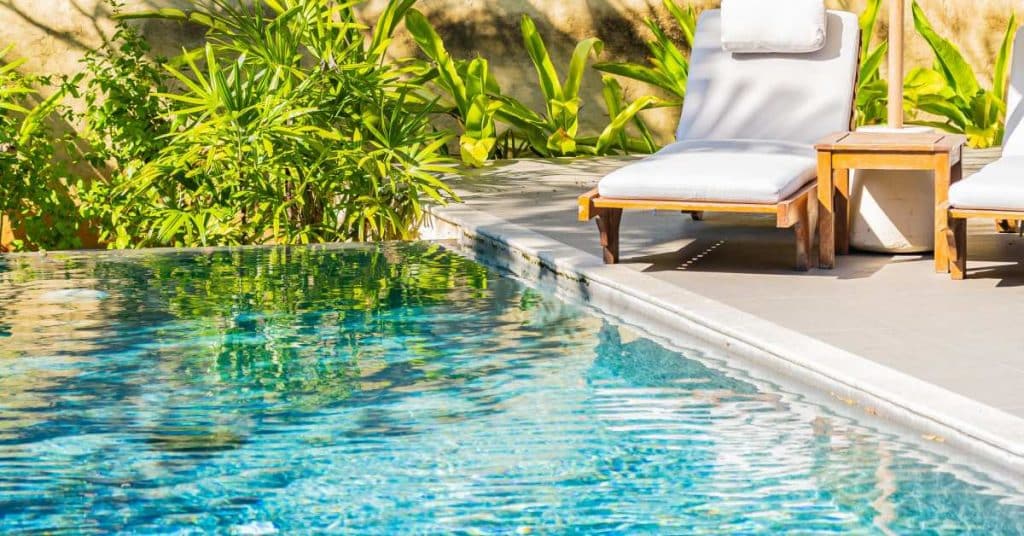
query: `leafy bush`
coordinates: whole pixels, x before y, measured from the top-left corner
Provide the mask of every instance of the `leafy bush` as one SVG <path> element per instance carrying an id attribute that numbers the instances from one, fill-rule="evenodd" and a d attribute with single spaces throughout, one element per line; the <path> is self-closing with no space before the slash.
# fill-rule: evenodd
<path id="1" fill-rule="evenodd" d="M 368 40 L 354 14 L 355 2 L 337 4 L 329 0 L 265 0 L 242 6 L 226 0 L 197 1 L 194 10 L 165 9 L 129 15 L 122 18 L 152 17 L 193 22 L 208 28 L 204 49 L 185 53 L 178 60 L 181 66 L 164 66 L 175 82 L 161 97 L 172 103 L 166 118 L 171 127 L 153 158 L 111 187 L 113 246 L 193 245 L 411 239 L 423 214 L 424 196 L 442 204 L 454 194 L 435 175 L 451 171 L 441 150 L 448 136 L 433 130 L 426 112 L 412 105 L 393 65 L 383 60 L 393 33 L 413 0 L 392 0 Z"/>
<path id="2" fill-rule="evenodd" d="M 658 23 L 650 18 L 645 18 L 645 24 L 656 38 L 645 43 L 651 55 L 648 59 L 649 66 L 630 62 L 617 63 L 609 62 L 595 65 L 596 70 L 644 82 L 659 88 L 678 99 L 677 105 L 681 105 L 682 101 L 685 97 L 689 70 L 689 61 L 687 55 Z M 692 48 L 697 21 L 696 10 L 692 7 L 682 8 L 673 0 L 663 0 L 664 7 L 671 14 L 683 36 L 683 44 L 687 49 Z"/>
<path id="3" fill-rule="evenodd" d="M 129 222 L 143 218 L 142 207 L 123 202 L 118 186 L 130 180 L 149 162 L 155 158 L 166 144 L 164 138 L 171 130 L 169 101 L 162 96 L 168 91 L 169 77 L 162 58 L 150 59 L 150 47 L 141 34 L 123 20 L 118 20 L 114 35 L 102 48 L 88 52 L 82 61 L 84 69 L 81 73 L 63 80 L 64 92 L 84 100 L 85 110 L 75 118 L 83 127 L 79 133 L 84 148 L 77 155 L 82 168 L 92 169 L 92 173 L 79 193 L 82 215 L 98 229 L 100 240 L 118 247 L 129 247 L 135 229 Z M 121 14 L 121 3 L 112 0 L 113 13 Z"/>
<path id="4" fill-rule="evenodd" d="M 545 112 L 539 115 L 514 99 L 504 96 L 499 96 L 503 105 L 495 111 L 501 119 L 514 127 L 519 135 L 527 140 L 534 151 L 541 156 L 607 155 L 620 150 L 643 147 L 653 151 L 654 144 L 649 136 L 638 144 L 630 144 L 625 138 L 625 129 L 638 113 L 659 103 L 656 97 L 644 96 L 627 105 L 623 105 L 621 89 L 609 79 L 605 79 L 606 99 L 610 122 L 597 137 L 581 137 L 579 131 L 582 105 L 580 91 L 588 60 L 593 55 L 600 54 L 604 43 L 596 38 L 584 40 L 577 45 L 571 58 L 565 80 L 561 80 L 533 20 L 524 15 L 521 23 L 525 48 L 536 70 L 540 87 L 545 100 Z"/>
<path id="5" fill-rule="evenodd" d="M 955 45 L 937 33 L 918 4 L 913 2 L 914 27 L 930 46 L 936 58 L 934 67 L 916 68 L 907 74 L 904 84 L 904 110 L 911 123 L 935 128 L 944 131 L 965 134 L 971 147 L 984 148 L 1000 145 L 1004 136 L 1006 105 L 1006 91 L 1009 73 L 1009 63 L 1016 26 L 1015 17 L 1011 17 L 996 58 L 992 89 L 986 89 L 981 87 L 973 70 Z M 874 33 L 881 0 L 870 0 L 860 18 L 863 37 L 861 67 L 857 98 L 857 121 L 859 125 L 884 123 L 887 119 L 888 81 L 880 76 L 880 66 L 888 50 L 888 42 L 883 42 L 873 49 L 869 47 L 871 37 Z"/>
<path id="6" fill-rule="evenodd" d="M 880 124 L 888 120 L 888 81 L 881 76 L 881 66 L 888 53 L 888 41 L 884 40 L 873 49 L 870 45 L 875 33 L 882 0 L 869 0 L 859 18 L 861 37 L 858 83 L 856 92 L 855 121 L 858 126 Z"/>
<path id="7" fill-rule="evenodd" d="M 604 95 L 610 123 L 596 136 L 580 136 L 581 103 L 580 92 L 589 57 L 601 53 L 604 43 L 594 38 L 580 42 L 573 53 L 565 80 L 561 79 L 533 20 L 525 15 L 522 20 L 524 45 L 538 75 L 538 82 L 546 104 L 543 112 L 536 112 L 514 97 L 503 93 L 497 81 L 490 75 L 487 60 L 479 57 L 470 61 L 458 61 L 451 57 L 441 38 L 421 13 L 412 9 L 408 17 L 408 29 L 432 65 L 420 81 L 433 81 L 455 104 L 441 108 L 458 119 L 463 132 L 460 142 L 463 163 L 480 167 L 487 159 L 498 156 L 517 157 L 526 154 L 545 157 L 613 154 L 617 152 L 653 152 L 656 148 L 649 131 L 636 117 L 640 111 L 662 103 L 658 98 L 646 96 L 626 104 L 620 85 L 610 77 L 604 77 Z M 632 121 L 639 127 L 641 139 L 627 136 L 626 128 Z M 510 126 L 504 133 L 498 134 L 498 123 Z"/>
<path id="8" fill-rule="evenodd" d="M 0 52 L 0 236 L 4 235 L 5 214 L 16 233 L 16 238 L 10 246 L 14 250 L 34 248 L 63 249 L 79 247 L 77 210 L 70 193 L 77 185 L 69 182 L 66 167 L 56 157 L 57 147 L 67 140 L 67 136 L 57 134 L 49 121 L 66 113 L 62 103 L 64 95 L 60 90 L 40 100 L 34 85 L 49 85 L 50 78 L 19 74 L 18 69 L 25 60 L 2 63 L 14 46 L 9 46 Z"/>
<path id="9" fill-rule="evenodd" d="M 908 84 L 914 90 L 907 95 L 915 111 L 938 116 L 941 120 L 935 121 L 916 113 L 913 122 L 951 132 L 965 134 L 971 147 L 984 148 L 1000 145 L 1004 138 L 1006 107 L 1006 91 L 1009 73 L 1009 59 L 1012 52 L 1013 36 L 1016 30 L 1016 16 L 1011 17 L 996 59 L 992 89 L 981 88 L 973 69 L 954 44 L 936 33 L 919 4 L 915 1 L 912 7 L 915 26 L 918 32 L 928 43 L 935 55 L 935 67 L 915 69 L 908 77 Z"/>
<path id="10" fill-rule="evenodd" d="M 423 14 L 414 9 L 409 11 L 406 17 L 406 27 L 422 51 L 435 64 L 435 71 L 425 79 L 432 79 L 455 101 L 448 111 L 461 123 L 462 133 L 459 142 L 462 162 L 478 168 L 493 156 L 497 140 L 497 128 L 495 120 L 495 113 L 502 103 L 492 98 L 490 94 L 501 93 L 490 74 L 488 60 L 479 57 L 467 62 L 456 62 L 449 53 L 440 37 Z"/>

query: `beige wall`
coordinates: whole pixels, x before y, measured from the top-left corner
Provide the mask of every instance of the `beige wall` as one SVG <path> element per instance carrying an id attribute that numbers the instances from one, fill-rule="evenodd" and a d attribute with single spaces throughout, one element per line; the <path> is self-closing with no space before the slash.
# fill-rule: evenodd
<path id="1" fill-rule="evenodd" d="M 531 66 L 520 44 L 519 19 L 524 12 L 534 18 L 548 42 L 559 66 L 563 66 L 575 42 L 582 38 L 596 35 L 606 41 L 606 58 L 642 60 L 645 54 L 642 42 L 649 36 L 641 21 L 648 16 L 664 20 L 666 28 L 671 26 L 661 7 L 661 0 L 420 0 L 417 7 L 429 15 L 456 54 L 467 56 L 479 54 L 489 57 L 505 91 L 528 101 L 539 103 Z M 68 73 L 78 70 L 78 60 L 84 51 L 101 43 L 112 27 L 109 11 L 100 0 L 0 0 L 0 24 L 4 29 L 4 42 L 17 44 L 16 54 L 30 58 L 25 68 L 41 72 Z M 1024 0 L 921 0 L 923 6 L 941 33 L 952 36 L 975 66 L 982 78 L 988 80 L 994 54 L 1010 13 L 1024 14 Z M 197 31 L 175 23 L 146 22 L 143 29 L 161 53 L 172 54 L 181 43 L 196 40 Z M 914 35 L 908 46 L 909 66 L 929 61 L 930 54 L 923 42 Z M 127 0 L 129 10 L 188 5 L 188 0 Z M 588 82 L 586 106 L 601 110 L 599 77 L 594 73 Z M 675 122 L 674 114 L 656 113 L 651 119 L 663 134 L 671 133 Z M 830 6 L 859 11 L 866 0 L 829 0 Z M 387 0 L 369 0 L 364 9 L 368 18 L 378 12 Z M 413 48 L 407 39 L 401 39 L 394 50 L 399 54 L 411 52 Z M 710 8 L 718 2 L 711 0 L 691 0 L 691 5 Z M 648 91 L 645 87 L 628 88 L 633 95 Z"/>

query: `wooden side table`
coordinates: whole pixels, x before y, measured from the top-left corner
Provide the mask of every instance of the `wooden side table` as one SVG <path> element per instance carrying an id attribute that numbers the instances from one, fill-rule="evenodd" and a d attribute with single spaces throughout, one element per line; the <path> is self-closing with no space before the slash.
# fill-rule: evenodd
<path id="1" fill-rule="evenodd" d="M 850 133 L 831 134 L 816 145 L 818 160 L 819 234 L 819 268 L 834 269 L 836 253 L 849 254 L 850 204 L 850 169 L 935 171 L 935 200 L 936 208 L 948 201 L 949 186 L 962 178 L 961 154 L 967 139 L 963 135 L 946 134 Z M 940 230 L 945 222 L 937 216 L 935 224 L 935 265 L 937 273 L 949 272 L 948 246 Z"/>

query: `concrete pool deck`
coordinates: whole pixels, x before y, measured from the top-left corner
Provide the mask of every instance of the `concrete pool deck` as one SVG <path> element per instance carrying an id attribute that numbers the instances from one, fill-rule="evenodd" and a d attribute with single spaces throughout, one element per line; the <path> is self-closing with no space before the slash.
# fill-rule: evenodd
<path id="1" fill-rule="evenodd" d="M 836 398 L 861 405 L 870 414 L 880 413 L 1024 471 L 1024 347 L 1024 264 L 1024 241 L 1014 235 L 997 235 L 991 222 L 971 222 L 969 279 L 960 283 L 933 272 L 931 256 L 852 255 L 838 258 L 836 270 L 793 271 L 793 231 L 775 229 L 773 217 L 709 214 L 705 222 L 694 222 L 684 215 L 627 211 L 622 224 L 621 265 L 603 266 L 595 224 L 576 221 L 576 196 L 595 186 L 600 177 L 629 159 L 611 158 L 557 162 L 524 160 L 500 163 L 453 181 L 464 203 L 434 210 L 437 228 L 471 237 L 477 249 L 490 247 L 543 266 L 548 274 L 576 286 L 575 293 L 609 313 L 641 325 L 661 323 L 662 333 L 680 329 L 726 350 L 758 359 L 769 356 L 769 368 L 785 368 L 797 376 L 814 376 L 813 384 L 829 389 Z"/>

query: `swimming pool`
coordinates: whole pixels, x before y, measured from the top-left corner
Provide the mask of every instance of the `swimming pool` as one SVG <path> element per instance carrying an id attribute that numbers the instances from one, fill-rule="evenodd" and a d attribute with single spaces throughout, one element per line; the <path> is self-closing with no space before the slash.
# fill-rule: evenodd
<path id="1" fill-rule="evenodd" d="M 513 534 L 564 532 L 625 534 L 806 532 L 1011 534 L 1024 532 L 1024 496 L 912 443 L 898 439 L 698 355 L 684 355 L 428 243 L 348 247 L 6 257 L 0 260 L 0 532 L 275 533 L 343 532 L 389 534 L 449 533 Z"/>

